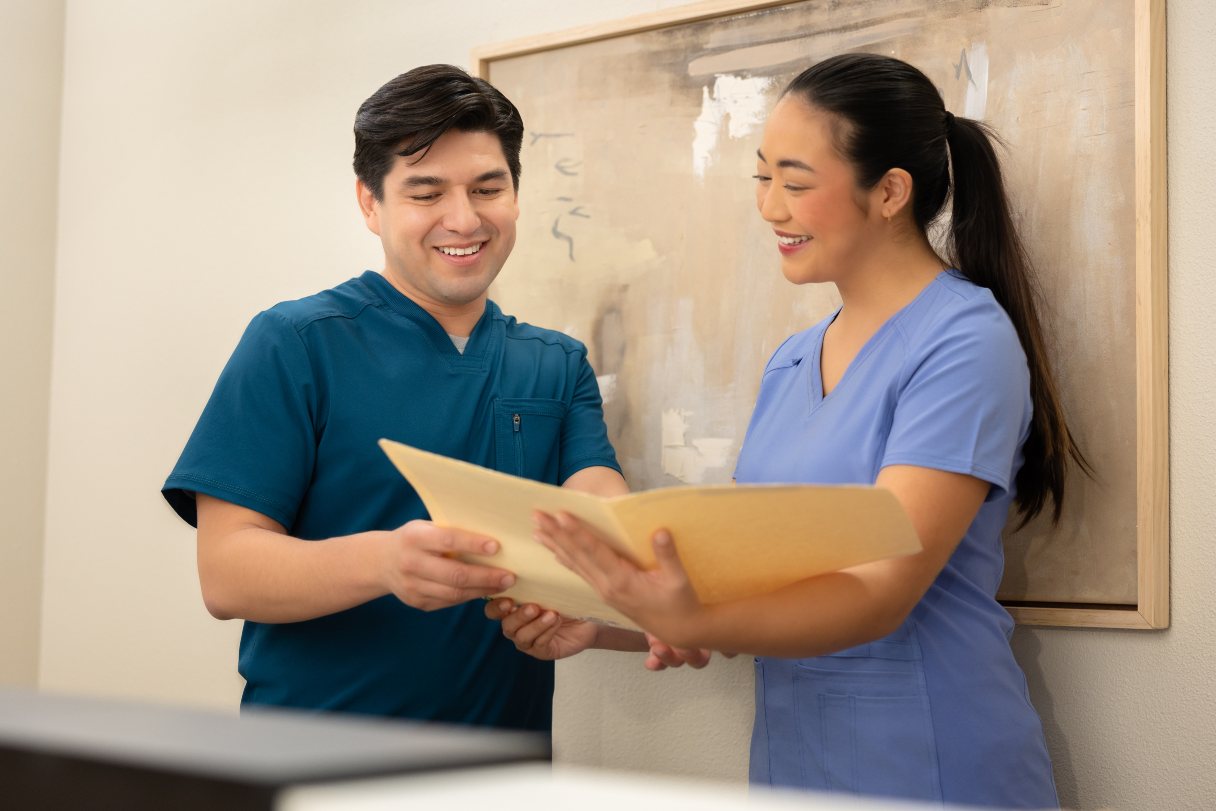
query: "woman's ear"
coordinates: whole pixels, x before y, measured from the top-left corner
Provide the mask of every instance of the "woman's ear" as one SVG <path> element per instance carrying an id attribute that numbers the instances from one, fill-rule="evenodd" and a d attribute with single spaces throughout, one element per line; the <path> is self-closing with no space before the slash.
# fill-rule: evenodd
<path id="1" fill-rule="evenodd" d="M 893 168 L 886 172 L 874 189 L 876 199 L 872 201 L 876 205 L 883 219 L 889 221 L 894 219 L 910 206 L 912 201 L 913 185 L 911 176 L 906 170 L 899 168 Z"/>

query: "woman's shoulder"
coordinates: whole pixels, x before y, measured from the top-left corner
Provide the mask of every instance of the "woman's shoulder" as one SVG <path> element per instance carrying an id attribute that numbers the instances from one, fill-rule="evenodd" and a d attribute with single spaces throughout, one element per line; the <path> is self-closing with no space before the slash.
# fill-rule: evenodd
<path id="1" fill-rule="evenodd" d="M 903 343 L 903 379 L 905 384 L 924 376 L 932 378 L 942 374 L 982 379 L 994 390 L 1020 390 L 1028 384 L 1028 367 L 1024 350 L 1012 321 L 989 289 L 973 283 L 957 271 L 947 271 L 941 274 L 911 312 L 898 324 Z"/>
<path id="2" fill-rule="evenodd" d="M 901 319 L 899 328 L 909 344 L 926 348 L 944 345 L 985 346 L 993 348 L 1020 349 L 1020 341 L 1010 318 L 989 289 L 973 283 L 959 271 L 951 269 L 939 275 L 907 318 Z"/>

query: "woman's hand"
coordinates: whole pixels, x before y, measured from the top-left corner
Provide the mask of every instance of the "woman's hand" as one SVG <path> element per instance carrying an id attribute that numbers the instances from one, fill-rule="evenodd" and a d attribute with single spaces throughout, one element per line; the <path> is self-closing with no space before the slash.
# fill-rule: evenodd
<path id="1" fill-rule="evenodd" d="M 659 638 L 669 643 L 660 653 L 650 652 L 657 664 L 667 664 L 664 660 L 670 650 L 699 648 L 694 642 L 704 612 L 679 557 L 670 533 L 665 530 L 658 530 L 652 539 L 658 567 L 652 570 L 643 570 L 618 553 L 583 522 L 564 512 L 553 515 L 538 512 L 533 515 L 536 527 L 535 538 L 554 553 L 558 560 L 589 583 L 604 601 Z"/>
<path id="2" fill-rule="evenodd" d="M 501 621 L 503 635 L 511 640 L 520 651 L 541 660 L 554 660 L 574 655 L 594 645 L 598 635 L 598 626 L 591 622 L 565 619 L 555 612 L 546 610 L 534 604 L 518 605 L 508 598 L 500 598 L 486 602 L 485 615 L 492 620 Z"/>

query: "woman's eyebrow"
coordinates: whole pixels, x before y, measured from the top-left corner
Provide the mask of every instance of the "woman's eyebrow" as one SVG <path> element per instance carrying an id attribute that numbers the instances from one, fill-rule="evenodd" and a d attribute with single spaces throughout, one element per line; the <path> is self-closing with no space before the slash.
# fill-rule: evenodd
<path id="1" fill-rule="evenodd" d="M 776 164 L 780 168 L 792 168 L 814 173 L 814 168 L 804 162 L 794 159 L 782 159 Z M 768 162 L 759 148 L 757 154 L 759 160 L 766 163 Z"/>

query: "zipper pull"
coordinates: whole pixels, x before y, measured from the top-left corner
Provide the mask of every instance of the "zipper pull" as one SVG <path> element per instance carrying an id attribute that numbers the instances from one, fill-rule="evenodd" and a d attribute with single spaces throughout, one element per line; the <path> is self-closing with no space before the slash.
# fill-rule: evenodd
<path id="1" fill-rule="evenodd" d="M 519 413 L 515 413 L 512 418 L 513 422 L 513 431 L 517 433 L 521 431 L 521 417 Z"/>

